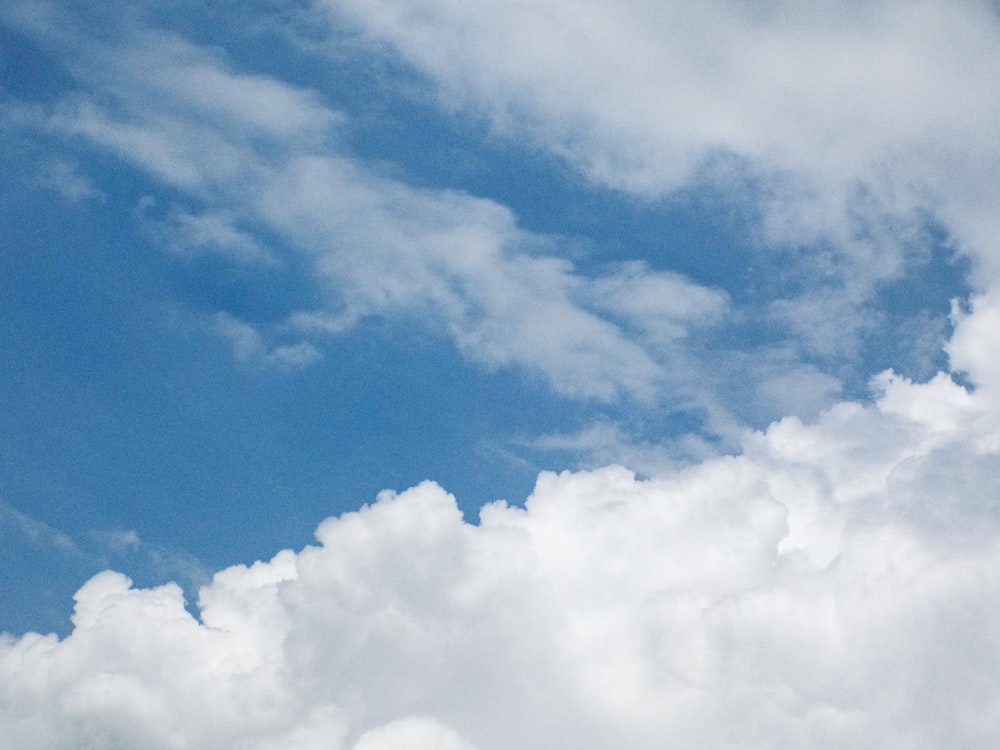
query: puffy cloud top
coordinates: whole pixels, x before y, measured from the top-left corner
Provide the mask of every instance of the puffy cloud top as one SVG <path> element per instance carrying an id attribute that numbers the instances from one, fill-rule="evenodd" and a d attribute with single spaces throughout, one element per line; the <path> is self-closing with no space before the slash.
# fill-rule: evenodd
<path id="1" fill-rule="evenodd" d="M 747 438 L 743 453 L 642 480 L 618 465 L 590 472 L 543 473 L 523 509 L 498 502 L 483 507 L 478 525 L 464 522 L 453 498 L 431 481 L 319 524 L 316 545 L 219 572 L 200 593 L 198 619 L 187 611 L 177 585 L 135 590 L 126 577 L 109 571 L 96 576 L 77 593 L 73 633 L 63 640 L 32 633 L 0 642 L 0 747 L 21 750 L 58 747 L 381 749 L 392 748 L 692 747 L 985 747 L 991 742 L 1000 712 L 1000 631 L 993 625 L 1000 600 L 997 410 L 981 370 L 973 370 L 984 386 L 970 393 L 945 374 L 919 385 L 887 372 L 877 381 L 882 394 L 873 405 L 840 404 L 810 426 L 791 417 Z M 983 301 L 959 327 L 974 325 L 991 326 Z"/>

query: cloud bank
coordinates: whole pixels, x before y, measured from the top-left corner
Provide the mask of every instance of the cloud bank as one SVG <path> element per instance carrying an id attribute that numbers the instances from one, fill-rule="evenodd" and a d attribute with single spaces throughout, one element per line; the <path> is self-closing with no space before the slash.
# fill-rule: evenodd
<path id="1" fill-rule="evenodd" d="M 1000 636 L 993 617 L 1000 604 L 1000 439 L 1000 375 L 988 353 L 1000 343 L 1000 302 L 984 296 L 959 317 L 950 354 L 975 388 L 959 386 L 947 372 L 918 384 L 887 371 L 875 381 L 880 396 L 870 405 L 839 403 L 811 426 L 789 417 L 745 438 L 743 452 L 641 480 L 620 465 L 587 472 L 543 473 L 523 509 L 498 502 L 483 507 L 478 525 L 464 522 L 453 498 L 431 481 L 319 524 L 316 545 L 218 572 L 198 596 L 198 618 L 188 612 L 177 585 L 136 590 L 121 573 L 101 572 L 77 592 L 73 632 L 65 639 L 32 634 L 0 640 L 0 747 L 22 750 L 56 747 L 379 749 L 384 748 L 678 748 L 986 747 L 1000 716 Z"/>

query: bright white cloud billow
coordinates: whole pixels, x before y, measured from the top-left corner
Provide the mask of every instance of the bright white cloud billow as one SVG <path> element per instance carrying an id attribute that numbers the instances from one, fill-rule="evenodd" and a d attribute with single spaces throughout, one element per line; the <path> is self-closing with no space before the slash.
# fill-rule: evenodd
<path id="1" fill-rule="evenodd" d="M 808 426 L 791 417 L 745 439 L 744 452 L 639 481 L 623 467 L 542 476 L 523 510 L 500 503 L 484 506 L 478 526 L 465 523 L 452 497 L 430 482 L 320 524 L 317 545 L 222 571 L 199 594 L 200 622 L 186 612 L 178 586 L 136 590 L 119 573 L 103 572 L 79 590 L 72 635 L 5 637 L 0 648 L 0 747 L 21 750 L 59 746 L 177 748 L 489 748 L 690 748 L 986 747 L 994 735 L 1000 708 L 1000 638 L 993 615 L 1000 604 L 1000 527 L 997 514 L 1000 413 L 991 395 L 994 373 L 979 368 L 969 356 L 966 366 L 981 388 L 970 393 L 945 374 L 918 385 L 887 372 L 877 382 L 881 395 L 871 407 L 842 403 Z M 983 325 L 996 336 L 984 303 L 959 323 L 956 352 L 964 335 Z"/>

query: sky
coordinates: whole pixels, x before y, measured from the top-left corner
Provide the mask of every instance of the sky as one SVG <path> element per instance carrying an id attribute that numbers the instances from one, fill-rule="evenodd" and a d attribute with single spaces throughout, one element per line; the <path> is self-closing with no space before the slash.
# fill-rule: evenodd
<path id="1" fill-rule="evenodd" d="M 457 2 L 452 0 L 269 0 L 265 3 L 11 0 L 0 7 L 0 719 L 0 750 L 62 747 L 271 750 L 498 750 L 510 748 L 979 748 L 991 745 L 1000 712 L 1000 180 L 1000 7 L 984 0 L 841 0 L 815 5 L 774 0 Z"/>

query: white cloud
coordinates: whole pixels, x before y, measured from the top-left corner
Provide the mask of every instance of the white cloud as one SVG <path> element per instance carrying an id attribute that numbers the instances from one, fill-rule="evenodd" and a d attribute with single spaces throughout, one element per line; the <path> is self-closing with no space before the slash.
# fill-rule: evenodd
<path id="1" fill-rule="evenodd" d="M 945 373 L 920 384 L 886 372 L 871 405 L 842 403 L 822 412 L 838 390 L 836 380 L 779 348 L 731 364 L 749 399 L 815 418 L 788 417 L 744 439 L 741 453 L 676 469 L 650 445 L 633 445 L 610 424 L 537 441 L 544 448 L 576 447 L 649 465 L 653 479 L 640 481 L 622 467 L 541 476 L 525 508 L 486 505 L 478 525 L 465 524 L 453 498 L 429 482 L 319 525 L 316 546 L 221 571 L 199 592 L 200 621 L 189 615 L 177 585 L 135 590 L 119 573 L 103 572 L 80 589 L 70 637 L 0 636 L 0 748 L 103 747 L 376 750 L 383 748 L 690 748 L 986 747 L 1000 716 L 1000 631 L 993 625 L 1000 598 L 997 364 L 1000 311 L 995 285 L 995 18 L 978 4 L 838 4 L 807 12 L 794 5 L 493 3 L 342 1 L 335 4 L 437 81 L 450 102 L 487 112 L 499 130 L 529 134 L 594 180 L 651 196 L 701 178 L 703 162 L 732 151 L 763 184 L 761 236 L 815 271 L 818 289 L 769 307 L 814 353 L 851 353 L 852 332 L 871 324 L 862 309 L 876 282 L 903 274 L 924 208 L 942 219 L 976 261 L 974 278 L 984 292 L 955 312 L 950 364 L 975 386 L 967 391 Z M 247 227 L 265 225 L 304 253 L 329 297 L 327 307 L 290 316 L 285 332 L 338 332 L 367 315 L 422 315 L 481 365 L 526 367 L 571 396 L 612 399 L 623 393 L 654 402 L 668 391 L 726 390 L 685 345 L 690 332 L 731 312 L 726 295 L 633 263 L 590 277 L 559 257 L 558 239 L 531 235 L 502 205 L 455 191 L 423 189 L 381 176 L 326 143 L 339 117 L 314 94 L 265 77 L 237 74 L 224 59 L 167 35 L 143 32 L 76 65 L 83 90 L 51 110 L 47 127 L 103 145 L 205 208 L 167 215 L 176 242 L 252 261 L 271 257 Z M 243 361 L 294 370 L 321 356 L 308 340 L 279 346 L 248 322 L 219 312 L 209 323 Z M 72 541 L 0 505 L 0 518 L 30 538 L 72 551 Z M 106 541 L 132 551 L 142 542 L 130 532 L 111 532 Z M 722 157 L 709 170 L 738 169 Z"/>
<path id="2" fill-rule="evenodd" d="M 1000 342 L 1000 293 L 994 292 L 972 298 L 969 312 L 962 312 L 958 305 L 953 305 L 953 320 L 957 328 L 947 348 L 952 369 L 967 374 L 973 383 L 995 396 L 995 390 L 1000 382 L 1000 364 L 996 356 Z"/>
<path id="3" fill-rule="evenodd" d="M 157 220 L 147 216 L 146 221 L 153 232 L 170 251 L 180 256 L 193 256 L 204 253 L 215 253 L 239 263 L 272 267 L 279 264 L 277 257 L 249 233 L 239 228 L 236 218 L 226 211 L 196 214 L 175 207 L 168 212 L 165 220 Z M 149 208 L 148 202 L 141 208 Z"/>
<path id="4" fill-rule="evenodd" d="M 323 105 L 318 95 L 268 78 L 237 73 L 220 54 L 204 50 L 169 33 L 127 27 L 112 43 L 86 45 L 68 64 L 78 77 L 80 90 L 63 98 L 46 118 L 31 110 L 36 126 L 61 135 L 86 137 L 206 207 L 195 212 L 175 207 L 153 230 L 177 253 L 217 252 L 240 262 L 276 264 L 276 251 L 254 236 L 251 226 L 275 232 L 305 255 L 328 296 L 328 306 L 290 314 L 288 327 L 307 333 L 342 331 L 366 315 L 420 315 L 438 332 L 451 337 L 462 354 L 487 367 L 515 367 L 542 377 L 564 396 L 609 400 L 628 395 L 651 403 L 661 397 L 668 374 L 659 342 L 682 338 L 688 326 L 717 320 L 724 296 L 675 274 L 653 274 L 632 263 L 594 280 L 560 257 L 560 240 L 524 231 L 506 207 L 461 192 L 420 188 L 386 177 L 341 153 L 331 138 L 341 116 Z M 232 341 L 238 358 L 269 358 L 252 332 L 228 322 L 218 325 Z M 314 357 L 313 345 L 304 343 L 270 353 L 290 365 Z"/>
<path id="5" fill-rule="evenodd" d="M 973 284 L 992 286 L 1000 264 L 996 249 L 997 151 L 995 137 L 1000 109 L 1000 19 L 994 6 L 978 0 L 954 2 L 833 2 L 820 6 L 789 3 L 590 1 L 495 2 L 488 9 L 445 0 L 317 0 L 315 5 L 396 52 L 425 76 L 446 106 L 486 117 L 500 133 L 562 156 L 593 182 L 650 197 L 706 181 L 736 202 L 747 201 L 759 214 L 760 241 L 774 250 L 799 254 L 795 267 L 815 270 L 812 293 L 783 302 L 783 316 L 814 351 L 833 352 L 828 320 L 840 320 L 839 345 L 848 352 L 866 329 L 864 307 L 875 296 L 880 282 L 905 276 L 908 266 L 919 266 L 929 239 L 919 235 L 929 216 L 940 220 L 974 262 Z"/>
<path id="6" fill-rule="evenodd" d="M 568 261 L 562 239 L 527 233 L 504 206 L 456 191 L 419 188 L 383 175 L 345 154 L 335 137 L 346 120 L 313 91 L 238 70 L 220 51 L 203 49 L 173 34 L 124 23 L 101 44 L 78 39 L 52 19 L 34 23 L 31 32 L 62 39 L 80 87 L 41 118 L 36 107 L 28 120 L 52 133 L 85 137 L 149 172 L 199 210 L 175 208 L 155 230 L 178 253 L 215 252 L 240 261 L 281 267 L 285 241 L 304 254 L 327 298 L 314 309 L 293 311 L 285 327 L 308 337 L 344 331 L 366 316 L 417 316 L 483 367 L 514 367 L 543 378 L 565 396 L 609 401 L 624 397 L 710 412 L 711 429 L 724 432 L 752 412 L 773 416 L 777 402 L 806 416 L 832 403 L 844 362 L 876 328 L 870 305 L 881 282 L 897 278 L 927 259 L 926 216 L 939 216 L 977 259 L 976 282 L 988 286 L 993 204 L 962 181 L 988 189 L 987 159 L 968 159 L 969 149 L 993 147 L 976 117 L 991 118 L 995 84 L 978 73 L 936 98 L 944 74 L 970 64 L 992 47 L 991 27 L 970 2 L 943 21 L 937 5 L 925 2 L 915 14 L 899 14 L 890 2 L 807 13 L 791 8 L 751 11 L 733 4 L 610 6 L 594 0 L 570 9 L 552 1 L 527 11 L 514 3 L 497 3 L 484 13 L 429 0 L 404 8 L 390 0 L 362 4 L 324 3 L 398 49 L 410 63 L 429 74 L 451 103 L 487 112 L 501 131 L 564 155 L 593 180 L 650 196 L 707 180 L 734 202 L 751 204 L 760 241 L 780 255 L 793 281 L 758 313 L 741 309 L 720 292 L 637 261 L 586 275 Z M 785 337 L 779 348 L 790 360 L 782 372 L 803 388 L 777 388 L 768 368 L 741 368 L 762 405 L 735 416 L 723 404 L 716 366 L 728 353 L 690 333 L 747 324 L 747 315 Z M 272 353 L 289 367 L 316 357 L 317 342 L 304 341 Z M 964 106 L 965 118 L 944 117 L 946 103 Z"/>
<path id="7" fill-rule="evenodd" d="M 475 750 L 472 746 L 464 742 L 455 733 L 432 718 L 424 717 L 416 717 L 396 721 L 365 733 L 354 746 L 354 750 L 393 750 L 402 746 L 413 750 Z"/>
<path id="8" fill-rule="evenodd" d="M 116 49 L 107 60 L 121 71 L 125 87 L 131 87 L 140 76 L 151 94 L 165 99 L 160 109 L 188 113 L 195 118 L 223 124 L 245 136 L 262 136 L 278 139 L 317 137 L 342 120 L 342 116 L 326 107 L 315 93 L 265 76 L 241 74 L 230 71 L 224 61 L 182 39 L 154 31 L 143 31 L 128 43 L 147 51 L 147 56 L 140 61 Z"/>
<path id="9" fill-rule="evenodd" d="M 132 529 L 125 530 L 119 529 L 107 531 L 98 531 L 92 532 L 91 536 L 97 541 L 105 546 L 110 553 L 125 553 L 134 552 L 140 549 L 143 543 L 136 531 Z"/>
<path id="10" fill-rule="evenodd" d="M 155 581 L 172 581 L 180 583 L 189 590 L 198 588 L 212 579 L 212 573 L 196 557 L 182 550 L 151 542 L 141 538 L 135 530 L 129 529 L 97 530 L 89 531 L 88 536 L 97 546 L 94 556 L 98 569 L 123 566 L 132 571 L 141 571 Z"/>
<path id="11" fill-rule="evenodd" d="M 649 197 L 692 184 L 709 184 L 752 217 L 757 241 L 776 253 L 790 279 L 759 312 L 740 309 L 717 290 L 632 262 L 596 278 L 574 268 L 560 239 L 527 233 L 505 207 L 458 192 L 414 187 L 349 157 L 336 138 L 346 119 L 314 91 L 239 69 L 223 54 L 126 19 L 99 41 L 82 38 L 54 6 L 34 2 L 14 14 L 27 30 L 61 49 L 79 87 L 42 115 L 44 107 L 22 108 L 21 122 L 59 136 L 83 136 L 156 177 L 198 211 L 175 209 L 162 227 L 168 245 L 183 252 L 220 252 L 240 262 L 278 263 L 281 239 L 305 253 L 326 295 L 325 304 L 289 315 L 289 328 L 308 336 L 344 331 L 365 315 L 420 316 L 471 360 L 488 367 L 516 367 L 542 377 L 564 396 L 606 400 L 627 397 L 714 412 L 712 429 L 747 417 L 725 413 L 713 370 L 723 353 L 706 354 L 689 333 L 704 326 L 755 323 L 778 332 L 806 397 L 771 399 L 808 414 L 831 403 L 844 363 L 879 326 L 870 306 L 881 285 L 923 264 L 934 241 L 925 228 L 930 217 L 942 221 L 959 249 L 974 258 L 972 284 L 985 291 L 997 276 L 993 124 L 1000 109 L 1000 84 L 988 71 L 1000 38 L 993 10 L 971 0 L 950 6 L 928 1 L 903 12 L 896 3 L 840 4 L 807 11 L 785 2 L 752 9 L 741 3 L 618 3 L 493 3 L 487 11 L 435 0 L 417 2 L 329 0 L 316 4 L 362 29 L 376 50 L 391 47 L 432 82 L 448 105 L 486 114 L 499 132 L 565 157 L 591 180 Z M 758 379 L 744 389 L 766 401 L 781 390 Z M 279 356 L 290 363 L 310 357 L 305 341 Z"/>
<path id="12" fill-rule="evenodd" d="M 693 285 L 689 280 L 677 273 L 652 271 L 646 264 L 639 262 L 624 263 L 609 275 L 596 279 L 588 293 L 593 296 L 591 304 L 614 315 L 639 328 L 654 341 L 666 343 L 686 336 L 691 327 L 708 327 L 720 321 L 728 306 L 727 296 L 721 291 Z"/>
<path id="13" fill-rule="evenodd" d="M 841 403 L 810 426 L 790 417 L 746 438 L 743 452 L 640 480 L 616 465 L 590 472 L 543 473 L 524 509 L 499 502 L 483 507 L 479 525 L 466 524 L 452 497 L 430 481 L 320 524 L 315 546 L 219 572 L 199 595 L 200 621 L 188 614 L 176 585 L 136 590 L 118 573 L 102 572 L 77 593 L 73 633 L 63 640 L 31 634 L 0 639 L 0 747 L 22 750 L 60 746 L 226 747 L 367 750 L 396 746 L 462 748 L 717 748 L 986 747 L 993 739 L 1000 703 L 1000 636 L 993 615 L 1000 602 L 1000 516 L 997 511 L 998 406 L 991 396 L 995 373 L 985 372 L 972 392 L 942 374 L 922 385 L 887 372 L 877 381 L 879 396 L 870 406 Z M 989 325 L 989 309 L 981 303 L 960 326 Z"/>
<path id="14" fill-rule="evenodd" d="M 699 162 L 714 150 L 727 150 L 798 171 L 827 171 L 851 181 L 887 158 L 970 133 L 983 140 L 996 117 L 991 102 L 1000 89 L 985 65 L 999 44 L 995 11 L 981 2 L 899 4 L 887 1 L 862 4 L 842 2 L 806 8 L 785 1 L 759 6 L 720 1 L 699 4 L 589 1 L 572 5 L 552 0 L 527 6 L 513 1 L 493 3 L 487 11 L 446 0 L 358 2 L 354 0 L 321 0 L 317 2 L 392 45 L 410 62 L 433 78 L 452 101 L 488 111 L 501 127 L 530 128 L 544 145 L 562 151 L 594 177 L 616 185 L 659 192 L 686 182 Z"/>
<path id="15" fill-rule="evenodd" d="M 261 197 L 261 214 L 315 258 L 318 275 L 347 310 L 332 319 L 331 328 L 340 329 L 342 320 L 370 314 L 419 312 L 443 323 L 464 354 L 489 366 L 521 366 L 545 375 L 557 390 L 569 395 L 610 399 L 622 392 L 650 399 L 664 374 L 652 355 L 620 329 L 588 308 L 598 308 L 599 284 L 576 273 L 571 263 L 536 251 L 545 247 L 546 240 L 519 229 L 509 211 L 494 202 L 455 192 L 421 190 L 377 176 L 342 159 L 312 157 L 293 160 Z M 692 283 L 671 276 L 672 291 L 693 298 L 717 295 Z M 311 328 L 319 318 L 314 315 L 304 319 Z"/>
<path id="16" fill-rule="evenodd" d="M 752 372 L 750 380 L 756 386 L 750 400 L 764 413 L 785 415 L 794 414 L 808 420 L 814 419 L 841 395 L 841 384 L 835 377 L 822 372 L 813 365 L 796 362 L 792 354 L 787 352 L 783 358 L 780 352 L 759 352 L 757 358 L 749 358 L 749 367 Z"/>
<path id="17" fill-rule="evenodd" d="M 300 369 L 313 364 L 321 359 L 322 355 L 313 345 L 306 341 L 301 341 L 293 344 L 269 346 L 257 328 L 224 312 L 214 314 L 211 320 L 211 329 L 230 343 L 235 358 L 244 362 L 271 366 L 288 371 Z"/>
<path id="18" fill-rule="evenodd" d="M 676 455 L 663 442 L 653 443 L 647 441 L 639 442 L 630 437 L 627 430 L 607 419 L 594 421 L 574 432 L 564 433 L 550 433 L 524 440 L 521 445 L 550 454 L 566 454 L 576 457 L 578 467 L 590 469 L 611 464 L 625 465 L 646 476 L 659 474 L 676 468 L 679 462 Z M 701 457 L 715 451 L 703 451 Z M 563 460 L 556 462 L 560 465 L 567 465 Z"/>
<path id="19" fill-rule="evenodd" d="M 41 547 L 50 547 L 77 558 L 83 554 L 69 535 L 31 516 L 0 500 L 0 528 L 5 527 L 13 529 L 13 533 L 18 535 L 32 544 Z M 7 531 L 4 536 L 12 535 L 12 531 Z"/>
<path id="20" fill-rule="evenodd" d="M 71 203 L 77 203 L 89 200 L 104 201 L 104 193 L 96 187 L 90 178 L 80 173 L 77 165 L 65 160 L 55 159 L 43 166 L 39 180 L 41 184 L 54 190 Z"/>

